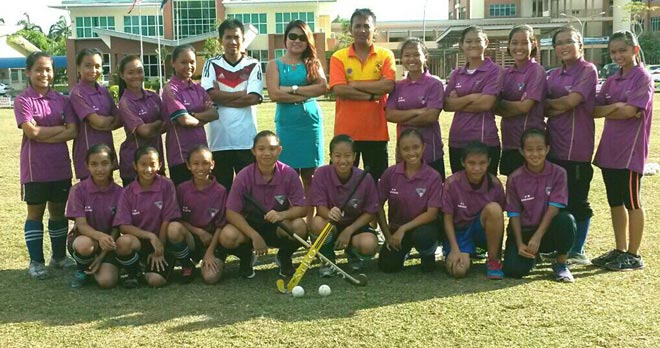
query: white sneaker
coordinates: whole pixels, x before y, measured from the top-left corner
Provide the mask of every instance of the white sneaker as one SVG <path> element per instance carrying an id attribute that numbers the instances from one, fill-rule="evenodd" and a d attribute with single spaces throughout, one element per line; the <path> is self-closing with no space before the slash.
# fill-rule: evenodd
<path id="1" fill-rule="evenodd" d="M 328 277 L 332 277 L 336 275 L 336 271 L 334 269 L 327 265 L 324 264 L 320 266 L 318 272 L 319 272 L 319 276 L 323 278 Z"/>
<path id="2" fill-rule="evenodd" d="M 591 260 L 586 256 L 587 255 L 583 253 L 581 254 L 569 254 L 568 258 L 566 262 L 568 265 L 579 266 L 588 266 L 592 264 Z"/>
<path id="3" fill-rule="evenodd" d="M 38 279 L 40 280 L 48 278 L 48 271 L 44 263 L 35 261 L 30 261 L 28 273 L 34 279 Z"/>
<path id="4" fill-rule="evenodd" d="M 63 259 L 59 259 L 51 258 L 49 265 L 50 268 L 59 269 L 70 269 L 76 267 L 76 264 L 74 260 L 70 258 L 65 256 Z"/>

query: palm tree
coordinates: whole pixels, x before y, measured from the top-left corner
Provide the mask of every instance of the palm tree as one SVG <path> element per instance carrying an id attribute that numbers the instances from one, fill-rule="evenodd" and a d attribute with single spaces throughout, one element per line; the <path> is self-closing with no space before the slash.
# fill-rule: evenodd
<path id="1" fill-rule="evenodd" d="M 25 18 L 17 22 L 17 25 L 19 25 L 23 26 L 25 30 L 33 30 L 38 31 L 43 33 L 43 31 L 41 27 L 31 22 L 30 18 L 28 13 L 22 13 Z"/>
<path id="2" fill-rule="evenodd" d="M 52 25 L 49 30 L 48 37 L 53 40 L 58 41 L 62 38 L 67 38 L 71 33 L 71 28 L 67 21 L 65 16 L 61 15 L 56 23 Z"/>

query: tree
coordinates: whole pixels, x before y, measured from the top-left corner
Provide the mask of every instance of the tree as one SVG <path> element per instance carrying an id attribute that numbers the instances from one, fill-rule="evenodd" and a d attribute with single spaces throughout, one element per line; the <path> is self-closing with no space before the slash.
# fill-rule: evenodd
<path id="1" fill-rule="evenodd" d="M 631 31 L 636 34 L 638 38 L 642 56 L 645 61 L 652 61 L 650 62 L 660 61 L 660 45 L 656 44 L 660 41 L 660 32 L 655 32 L 645 31 L 644 24 L 648 25 L 650 14 L 654 11 L 660 9 L 660 6 L 653 6 L 641 2 L 633 1 L 626 4 L 624 8 L 630 15 Z"/>
<path id="2" fill-rule="evenodd" d="M 335 37 L 337 41 L 337 45 L 335 48 L 336 50 L 350 46 L 354 40 L 350 32 L 350 22 L 348 19 L 344 19 L 337 17 L 333 22 L 341 23 L 342 30 L 341 33 L 337 34 Z"/>
<path id="3" fill-rule="evenodd" d="M 22 19 L 17 22 L 17 25 L 20 25 L 24 27 L 24 30 L 34 30 L 43 33 L 43 31 L 41 27 L 31 22 L 30 17 L 28 13 L 23 13 L 24 18 L 26 19 Z"/>
<path id="4" fill-rule="evenodd" d="M 215 57 L 223 54 L 223 48 L 217 38 L 208 38 L 205 42 L 204 46 L 203 47 L 204 53 L 204 57 L 207 58 Z"/>
<path id="5" fill-rule="evenodd" d="M 51 25 L 49 29 L 48 37 L 55 41 L 59 41 L 68 38 L 71 33 L 71 28 L 66 19 L 65 16 L 61 15 L 55 24 Z"/>

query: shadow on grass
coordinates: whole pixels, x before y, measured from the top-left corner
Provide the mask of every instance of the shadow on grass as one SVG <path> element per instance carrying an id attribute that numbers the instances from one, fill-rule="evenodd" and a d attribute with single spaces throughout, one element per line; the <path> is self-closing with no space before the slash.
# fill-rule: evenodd
<path id="1" fill-rule="evenodd" d="M 132 327 L 166 323 L 170 332 L 192 331 L 224 326 L 262 318 L 285 322 L 351 317 L 358 311 L 399 304 L 416 302 L 495 291 L 549 278 L 551 270 L 543 264 L 524 279 L 487 280 L 485 276 L 485 266 L 482 261 L 474 264 L 468 276 L 460 280 L 451 279 L 441 268 L 431 274 L 421 273 L 417 265 L 408 265 L 419 261 L 408 261 L 405 271 L 395 274 L 385 274 L 378 271 L 374 261 L 365 270 L 370 282 L 366 287 L 355 287 L 338 277 L 319 279 L 316 267 L 310 269 L 301 283 L 307 293 L 302 299 L 277 293 L 275 286 L 277 273 L 272 264 L 257 265 L 257 277 L 248 281 L 237 276 L 237 262 L 228 262 L 224 279 L 218 285 L 210 286 L 204 284 L 198 279 L 187 285 L 173 284 L 160 289 L 150 289 L 145 286 L 132 290 L 123 289 L 101 290 L 91 285 L 82 289 L 70 289 L 68 283 L 72 277 L 68 272 L 54 273 L 48 280 L 38 281 L 30 280 L 25 270 L 0 270 L 0 291 L 3 295 L 0 323 L 40 322 L 50 326 L 63 326 L 94 322 L 97 329 Z M 603 272 L 594 268 L 581 268 L 574 272 L 577 280 Z M 328 284 L 334 293 L 328 297 L 320 297 L 316 291 L 321 284 Z"/>

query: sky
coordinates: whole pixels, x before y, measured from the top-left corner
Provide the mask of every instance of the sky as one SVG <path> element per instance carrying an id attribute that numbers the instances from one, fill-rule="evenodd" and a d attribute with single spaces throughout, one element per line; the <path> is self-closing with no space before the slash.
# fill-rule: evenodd
<path id="1" fill-rule="evenodd" d="M 402 1 L 394 0 L 338 0 L 339 12 L 341 17 L 348 18 L 355 8 L 364 7 L 371 8 L 376 14 L 378 21 L 385 21 L 419 19 L 423 17 L 425 3 L 426 5 L 426 15 L 427 19 L 439 19 L 446 10 L 446 1 L 440 0 L 405 0 L 406 7 L 401 6 Z M 47 6 L 61 4 L 61 0 L 2 0 L 3 9 L 0 13 L 0 18 L 4 19 L 6 24 L 13 25 L 23 18 L 23 13 L 28 13 L 32 22 L 42 27 L 44 32 L 48 32 L 49 27 L 57 21 L 60 15 L 64 15 L 69 21 L 67 11 L 52 9 Z"/>

